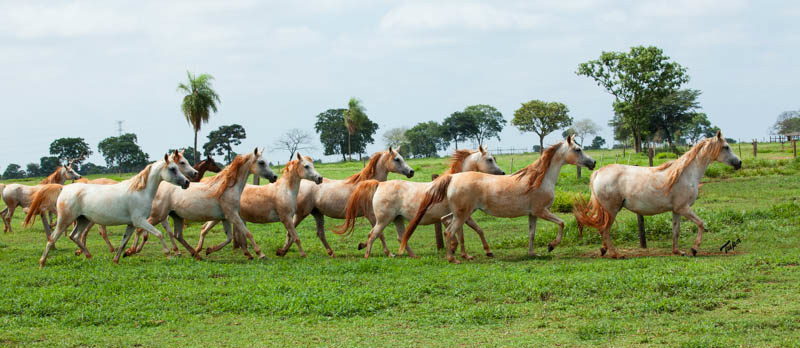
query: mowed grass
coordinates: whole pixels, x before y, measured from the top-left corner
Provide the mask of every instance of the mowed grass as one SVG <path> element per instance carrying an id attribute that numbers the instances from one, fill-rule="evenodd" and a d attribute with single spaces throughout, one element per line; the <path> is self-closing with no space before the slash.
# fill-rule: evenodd
<path id="1" fill-rule="evenodd" d="M 699 257 L 671 257 L 671 214 L 646 218 L 649 249 L 639 249 L 635 214 L 621 213 L 612 233 L 616 246 L 631 257 L 621 261 L 599 258 L 600 237 L 591 229 L 579 241 L 574 220 L 567 211 L 558 214 L 568 223 L 564 242 L 550 254 L 545 245 L 556 236 L 555 224 L 539 221 L 536 244 L 540 257 L 527 257 L 527 218 L 499 219 L 477 212 L 474 218 L 485 230 L 496 257 L 486 258 L 474 233 L 466 228 L 467 249 L 477 259 L 457 265 L 448 264 L 435 248 L 432 226 L 422 226 L 409 243 L 421 258 L 385 257 L 377 242 L 368 261 L 356 247 L 369 231 L 368 222 L 360 220 L 352 237 L 327 235 L 338 257 L 329 259 L 315 235 L 313 219 L 307 219 L 297 228 L 309 257 L 299 258 L 295 248 L 283 259 L 273 255 L 285 238 L 283 226 L 248 224 L 268 258 L 249 261 L 229 247 L 200 262 L 185 256 L 166 259 L 151 238 L 143 253 L 112 265 L 111 256 L 95 229 L 91 233 L 88 246 L 96 256 L 89 260 L 74 255 L 75 244 L 63 237 L 42 271 L 37 264 L 45 243 L 41 224 L 22 230 L 20 211 L 14 218 L 15 233 L 0 236 L 0 345 L 32 347 L 120 346 L 198 346 L 221 347 L 294 345 L 336 347 L 369 346 L 655 346 L 694 347 L 765 346 L 800 347 L 800 267 L 800 164 L 784 152 L 766 152 L 754 160 L 750 149 L 742 171 L 734 172 L 716 163 L 714 177 L 705 178 L 695 209 L 708 227 Z M 578 180 L 573 165 L 563 168 L 556 198 L 568 202 L 575 193 L 588 194 L 588 171 Z M 411 180 L 426 181 L 446 167 L 446 159 L 409 160 L 418 174 Z M 360 168 L 360 163 L 317 165 L 318 172 L 329 178 L 344 178 Z M 695 238 L 696 226 L 683 220 L 680 246 L 687 250 Z M 606 164 L 614 162 L 614 152 L 589 151 L 590 155 Z M 530 163 L 538 154 L 514 155 L 514 169 Z M 192 223 L 186 234 L 191 244 L 197 241 L 200 223 Z M 731 253 L 718 250 L 726 241 L 742 240 Z M 119 243 L 124 227 L 110 227 L 112 242 Z M 385 231 L 392 252 L 398 251 L 392 227 Z M 511 156 L 498 156 L 500 166 L 510 171 Z M 218 228 L 207 241 L 208 245 L 224 240 Z M 634 154 L 631 164 L 647 165 L 646 157 Z M 342 221 L 327 219 L 328 230 Z"/>

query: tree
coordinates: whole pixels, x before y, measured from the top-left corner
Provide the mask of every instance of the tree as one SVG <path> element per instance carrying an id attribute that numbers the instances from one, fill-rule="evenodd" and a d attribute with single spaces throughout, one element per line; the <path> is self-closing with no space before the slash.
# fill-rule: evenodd
<path id="1" fill-rule="evenodd" d="M 528 131 L 536 133 L 540 139 L 540 153 L 544 148 L 543 140 L 546 135 L 561 128 L 568 127 L 572 122 L 572 118 L 568 115 L 569 111 L 565 104 L 557 102 L 546 102 L 539 100 L 533 100 L 523 104 L 519 109 L 515 111 L 512 124 L 524 132 Z"/>
<path id="2" fill-rule="evenodd" d="M 442 135 L 449 141 L 454 142 L 455 147 L 457 150 L 459 141 L 463 142 L 474 136 L 477 132 L 477 126 L 474 117 L 466 112 L 458 111 L 453 113 L 442 122 Z"/>
<path id="3" fill-rule="evenodd" d="M 330 109 L 316 116 L 315 131 L 319 134 L 325 155 L 340 154 L 343 156 L 343 161 L 346 161 L 349 134 L 344 122 L 344 114 L 347 109 Z M 352 152 L 362 154 L 366 149 L 367 144 L 371 144 L 375 142 L 372 137 L 378 129 L 378 125 L 365 117 L 361 125 L 352 136 L 351 147 Z"/>
<path id="4" fill-rule="evenodd" d="M 407 127 L 397 127 L 399 128 L 394 128 L 387 131 L 383 134 L 383 139 L 386 147 L 391 147 L 397 150 L 401 155 L 405 156 L 409 155 L 409 149 L 408 142 L 406 137 Z"/>
<path id="5" fill-rule="evenodd" d="M 685 89 L 683 90 L 678 90 L 662 98 L 655 103 L 653 122 L 651 124 L 651 133 L 658 131 L 664 136 L 673 152 L 677 153 L 677 149 L 674 144 L 673 135 L 677 133 L 683 133 L 687 125 L 691 123 L 692 119 L 696 113 L 695 111 L 699 106 L 697 99 L 701 93 L 699 90 Z"/>
<path id="6" fill-rule="evenodd" d="M 590 149 L 600 149 L 604 146 L 606 142 L 605 139 L 600 136 L 595 136 L 595 137 L 592 141 L 591 146 L 590 144 Z"/>
<path id="7" fill-rule="evenodd" d="M 700 140 L 703 137 L 710 133 L 712 126 L 705 113 L 695 112 L 687 123 L 683 126 L 683 133 L 690 141 L 693 144 Z"/>
<path id="8" fill-rule="evenodd" d="M 635 152 L 641 152 L 641 140 L 648 132 L 654 105 L 660 99 L 672 93 L 684 83 L 688 82 L 689 78 L 684 67 L 677 63 L 669 61 L 669 57 L 664 55 L 661 49 L 652 46 L 646 47 L 639 46 L 631 48 L 629 52 L 602 52 L 600 58 L 580 64 L 576 73 L 593 79 L 615 97 L 615 101 L 613 105 L 615 112 L 621 116 L 621 121 L 633 132 Z"/>
<path id="9" fill-rule="evenodd" d="M 215 78 L 208 74 L 202 74 L 195 76 L 191 73 L 187 71 L 188 84 L 179 83 L 177 90 L 186 94 L 183 99 L 181 106 L 182 111 L 188 123 L 192 125 L 194 132 L 194 145 L 192 149 L 197 149 L 197 135 L 203 123 L 208 123 L 211 111 L 217 113 L 217 103 L 221 103 L 219 96 L 212 88 L 211 81 Z M 195 150 L 192 157 L 196 159 L 198 157 Z"/>
<path id="10" fill-rule="evenodd" d="M 416 125 L 407 131 L 405 133 L 410 153 L 415 157 L 433 157 L 437 156 L 438 151 L 445 151 L 450 144 L 441 125 L 434 121 L 428 121 Z"/>
<path id="11" fill-rule="evenodd" d="M 473 126 L 469 128 L 473 131 L 470 137 L 474 139 L 479 145 L 483 145 L 484 140 L 494 137 L 499 141 L 500 139 L 499 134 L 507 122 L 503 117 L 503 115 L 495 108 L 489 105 L 480 104 L 469 106 L 463 112 L 473 118 Z"/>
<path id="12" fill-rule="evenodd" d="M 41 175 L 41 172 L 39 164 L 35 163 L 28 163 L 26 167 L 26 176 L 29 177 L 33 177 Z"/>
<path id="13" fill-rule="evenodd" d="M 597 124 L 593 121 L 587 118 L 577 121 L 570 127 L 574 132 L 575 137 L 579 138 L 578 144 L 583 147 L 583 142 L 585 137 L 592 135 L 596 135 L 602 129 L 600 125 Z"/>
<path id="14" fill-rule="evenodd" d="M 146 166 L 149 160 L 148 155 L 143 152 L 137 143 L 137 138 L 135 134 L 131 133 L 127 133 L 117 137 L 109 137 L 101 141 L 98 145 L 98 150 L 104 158 L 110 169 L 115 167 L 118 173 L 123 171 L 128 172 L 137 171 Z"/>
<path id="15" fill-rule="evenodd" d="M 45 176 L 50 174 L 56 170 L 59 166 L 64 165 L 59 160 L 59 158 L 54 156 L 45 156 L 40 158 L 39 171 L 40 175 Z"/>
<path id="16" fill-rule="evenodd" d="M 224 159 L 226 163 L 230 163 L 236 155 L 233 151 L 233 146 L 241 145 L 241 140 L 246 138 L 246 133 L 244 128 L 240 125 L 236 124 L 225 126 L 221 126 L 216 130 L 209 133 L 208 137 L 208 142 L 203 146 L 204 152 L 204 156 L 219 155 L 225 155 Z"/>
<path id="17" fill-rule="evenodd" d="M 782 135 L 786 135 L 790 133 L 800 132 L 800 111 L 783 111 L 778 117 L 775 124 L 773 126 L 773 131 L 777 134 Z"/>
<path id="18" fill-rule="evenodd" d="M 86 158 L 92 154 L 92 151 L 88 143 L 85 142 L 83 138 L 60 138 L 55 140 L 51 143 L 49 148 L 50 154 L 57 157 L 61 163 L 67 163 L 71 162 L 80 165 Z"/>
<path id="19" fill-rule="evenodd" d="M 344 113 L 343 117 L 348 136 L 348 154 L 349 160 L 352 160 L 351 154 L 353 153 L 351 149 L 351 138 L 359 129 L 367 119 L 366 110 L 358 99 L 352 97 L 348 102 L 348 108 Z"/>
<path id="20" fill-rule="evenodd" d="M 12 163 L 7 166 L 4 173 L 3 174 L 3 179 L 15 179 L 24 177 L 25 173 L 18 164 L 14 164 Z"/>
<path id="21" fill-rule="evenodd" d="M 91 162 L 87 162 L 87 163 L 81 166 L 81 173 L 79 173 L 83 175 L 94 174 L 102 174 L 107 172 L 106 168 L 102 166 L 99 166 Z"/>
<path id="22" fill-rule="evenodd" d="M 312 142 L 311 134 L 305 131 L 295 128 L 289 130 L 274 142 L 273 149 L 281 149 L 290 152 L 289 161 L 291 161 L 294 157 L 295 152 L 299 150 L 306 150 L 313 149 Z"/>

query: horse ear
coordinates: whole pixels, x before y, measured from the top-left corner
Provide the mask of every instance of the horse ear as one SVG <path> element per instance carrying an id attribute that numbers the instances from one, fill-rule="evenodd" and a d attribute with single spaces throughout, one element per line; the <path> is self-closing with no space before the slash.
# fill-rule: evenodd
<path id="1" fill-rule="evenodd" d="M 302 161 L 302 158 L 299 152 L 296 152 L 296 156 L 299 161 Z"/>
<path id="2" fill-rule="evenodd" d="M 391 154 L 394 154 L 394 150 L 393 150 L 392 146 L 389 146 L 388 152 Z"/>
<path id="3" fill-rule="evenodd" d="M 718 130 L 716 134 L 716 138 L 719 140 L 720 140 L 724 139 L 722 137 L 721 130 Z"/>
<path id="4" fill-rule="evenodd" d="M 185 149 L 182 149 L 180 152 L 180 154 L 182 157 L 185 151 Z"/>
<path id="5" fill-rule="evenodd" d="M 479 146 L 478 150 L 483 154 L 487 153 L 486 152 L 486 150 L 481 146 L 483 145 L 479 145 Z"/>
<path id="6" fill-rule="evenodd" d="M 573 135 L 568 135 L 566 140 L 568 145 L 572 146 L 573 142 Z"/>
<path id="7" fill-rule="evenodd" d="M 165 154 L 164 157 L 164 161 L 167 163 L 169 163 L 168 154 Z"/>
<path id="8" fill-rule="evenodd" d="M 176 148 L 174 151 L 174 155 L 177 157 L 178 156 L 180 156 L 180 154 Z"/>
<path id="9" fill-rule="evenodd" d="M 253 153 L 256 155 L 258 155 L 258 147 L 255 148 Z"/>

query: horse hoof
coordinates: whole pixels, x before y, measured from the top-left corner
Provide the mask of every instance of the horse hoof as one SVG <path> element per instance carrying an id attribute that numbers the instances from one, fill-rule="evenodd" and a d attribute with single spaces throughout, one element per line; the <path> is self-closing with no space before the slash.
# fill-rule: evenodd
<path id="1" fill-rule="evenodd" d="M 552 252 L 553 251 L 554 247 L 553 245 L 548 245 L 548 252 Z"/>
<path id="2" fill-rule="evenodd" d="M 607 250 L 604 248 L 600 248 L 600 252 L 601 256 L 604 256 L 606 254 Z"/>
<path id="3" fill-rule="evenodd" d="M 334 257 L 336 256 L 333 250 L 328 250 L 328 254 L 330 257 Z"/>
<path id="4" fill-rule="evenodd" d="M 279 249 L 276 252 L 276 256 L 280 256 L 282 257 L 286 255 L 287 251 Z"/>
<path id="5" fill-rule="evenodd" d="M 83 252 L 79 249 L 75 251 L 75 255 L 77 256 L 80 256 L 82 253 Z"/>
<path id="6" fill-rule="evenodd" d="M 487 254 L 486 252 L 486 256 L 492 258 L 494 257 L 494 254 L 492 252 L 488 252 Z"/>
<path id="7" fill-rule="evenodd" d="M 695 256 L 697 255 L 697 250 L 695 248 L 691 248 L 692 255 Z"/>
<path id="8" fill-rule="evenodd" d="M 462 259 L 463 258 L 466 260 L 473 260 L 474 258 L 473 256 L 469 255 L 462 255 Z"/>
<path id="9" fill-rule="evenodd" d="M 361 242 L 361 243 L 358 244 L 358 250 L 361 250 L 366 247 L 366 243 Z"/>
<path id="10" fill-rule="evenodd" d="M 212 252 L 211 248 L 207 248 L 205 251 L 207 257 L 210 253 L 212 253 Z"/>
<path id="11" fill-rule="evenodd" d="M 452 259 L 448 259 L 449 262 L 453 264 L 458 264 L 462 263 L 458 260 L 454 258 L 450 258 Z"/>

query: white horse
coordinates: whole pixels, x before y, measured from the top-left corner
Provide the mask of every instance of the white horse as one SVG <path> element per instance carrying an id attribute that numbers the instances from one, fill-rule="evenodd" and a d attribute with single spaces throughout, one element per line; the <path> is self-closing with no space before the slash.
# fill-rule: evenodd
<path id="1" fill-rule="evenodd" d="M 677 247 L 681 215 L 698 225 L 698 231 L 694 245 L 691 249 L 693 256 L 698 252 L 704 229 L 703 221 L 690 209 L 698 195 L 700 182 L 709 164 L 714 161 L 725 163 L 737 169 L 741 168 L 742 162 L 732 151 L 719 130 L 714 137 L 701 141 L 677 160 L 667 162 L 657 167 L 641 167 L 613 164 L 604 167 L 592 174 L 590 184 L 592 192 L 592 197 L 589 205 L 580 198 L 576 201 L 574 212 L 581 232 L 584 225 L 598 229 L 603 239 L 603 247 L 600 251 L 602 256 L 608 252 L 610 258 L 621 258 L 611 243 L 610 230 L 617 214 L 623 207 L 640 215 L 653 215 L 671 211 L 673 218 L 673 254 L 684 255 Z"/>
<path id="2" fill-rule="evenodd" d="M 168 155 L 164 155 L 164 159 L 148 165 L 145 169 L 132 178 L 115 185 L 94 185 L 77 183 L 65 186 L 58 197 L 57 204 L 58 217 L 55 231 L 49 238 L 40 261 L 40 268 L 44 267 L 48 254 L 60 236 L 73 222 L 77 222 L 70 236 L 87 258 L 91 258 L 91 254 L 81 242 L 80 236 L 90 222 L 108 226 L 128 225 L 121 244 L 114 258 L 114 263 L 118 262 L 122 250 L 136 228 L 141 228 L 157 236 L 161 241 L 164 253 L 168 255 L 169 251 L 160 232 L 147 221 L 155 194 L 161 181 L 166 181 L 184 188 L 189 188 L 189 180 L 181 173 L 177 164 L 168 160 Z"/>

